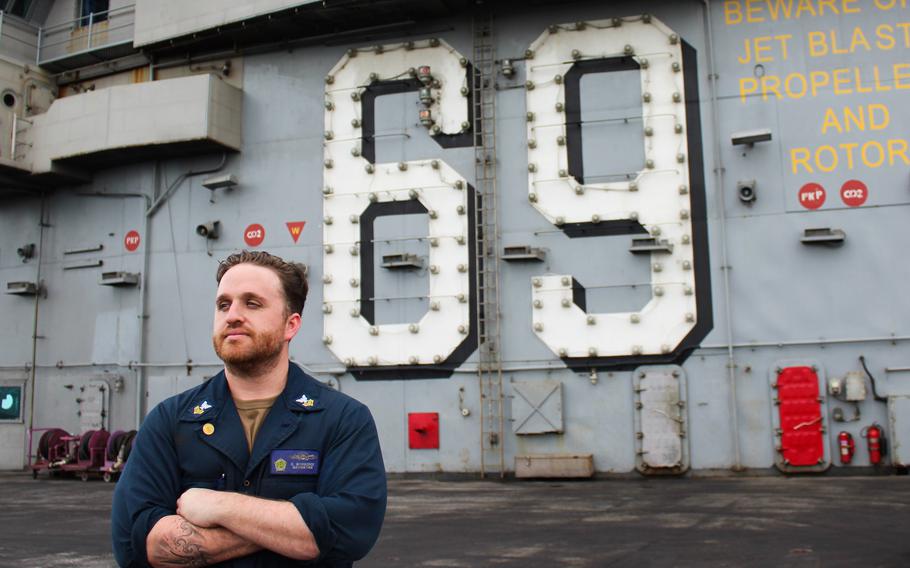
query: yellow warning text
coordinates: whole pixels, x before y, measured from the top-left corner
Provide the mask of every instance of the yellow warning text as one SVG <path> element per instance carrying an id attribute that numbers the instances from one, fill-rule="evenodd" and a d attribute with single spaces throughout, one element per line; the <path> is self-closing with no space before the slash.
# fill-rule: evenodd
<path id="1" fill-rule="evenodd" d="M 742 102 L 746 102 L 748 96 L 759 95 L 765 101 L 772 99 L 800 99 L 807 96 L 815 97 L 821 92 L 830 91 L 835 95 L 847 95 L 905 90 L 910 90 L 910 63 L 897 63 L 884 68 L 874 65 L 866 71 L 858 67 L 848 67 L 825 70 L 811 71 L 807 73 L 795 72 L 783 76 L 777 75 L 767 75 L 759 77 L 740 77 L 739 82 L 739 91 Z"/>
<path id="2" fill-rule="evenodd" d="M 826 134 L 830 131 L 839 133 L 870 130 L 882 130 L 890 124 L 890 111 L 887 106 L 878 103 L 853 108 L 846 106 L 836 110 L 833 106 L 826 109 L 821 129 L 821 134 Z"/>
<path id="3" fill-rule="evenodd" d="M 878 168 L 885 165 L 890 166 L 903 164 L 910 167 L 910 157 L 908 157 L 908 143 L 906 139 L 889 139 L 883 141 L 871 140 L 864 142 L 848 142 L 810 147 L 795 147 L 790 149 L 791 170 L 793 174 L 823 172 L 830 172 L 844 167 L 848 170 L 852 170 L 860 164 L 868 168 Z"/>
<path id="4" fill-rule="evenodd" d="M 726 25 L 737 25 L 747 23 L 761 23 L 830 15 L 856 14 L 862 12 L 862 3 L 858 0 L 724 0 L 724 20 Z M 878 0 L 875 5 L 884 4 L 891 1 L 906 4 L 906 0 Z M 880 7 L 878 9 L 890 9 Z"/>

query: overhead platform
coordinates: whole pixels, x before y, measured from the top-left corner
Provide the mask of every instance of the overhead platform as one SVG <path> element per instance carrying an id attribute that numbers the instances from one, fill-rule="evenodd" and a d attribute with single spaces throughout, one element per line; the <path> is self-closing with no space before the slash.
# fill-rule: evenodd
<path id="1" fill-rule="evenodd" d="M 38 35 L 36 59 L 39 66 L 47 72 L 58 73 L 75 70 L 100 63 L 113 61 L 139 52 L 133 45 L 134 35 L 134 8 L 133 3 L 113 9 L 96 13 L 41 28 Z"/>
<path id="2" fill-rule="evenodd" d="M 136 5 L 134 46 L 159 57 L 181 57 L 190 50 L 197 52 L 246 49 L 277 44 L 292 46 L 314 44 L 341 43 L 354 37 L 363 42 L 404 34 L 442 32 L 450 26 L 431 29 L 421 28 L 419 22 L 443 19 L 466 13 L 475 3 L 471 0 L 383 0 L 370 2 L 345 0 L 256 0 L 227 7 L 218 0 L 197 0 L 191 3 L 180 0 L 137 0 Z"/>
<path id="3" fill-rule="evenodd" d="M 35 185 L 43 178 L 78 181 L 86 172 L 137 161 L 220 151 L 240 151 L 241 144 L 242 91 L 213 75 L 197 75 L 166 80 L 112 87 L 56 100 L 45 114 L 35 116 L 19 124 L 16 135 L 16 160 L 0 161 L 0 170 L 20 171 Z"/>

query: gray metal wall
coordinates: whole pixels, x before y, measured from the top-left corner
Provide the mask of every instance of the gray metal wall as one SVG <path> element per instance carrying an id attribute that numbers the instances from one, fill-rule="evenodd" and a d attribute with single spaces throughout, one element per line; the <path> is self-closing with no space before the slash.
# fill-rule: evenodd
<path id="1" fill-rule="evenodd" d="M 814 58 L 808 55 L 806 33 L 833 30 L 841 34 L 907 19 L 907 8 L 885 11 L 863 1 L 860 14 L 805 15 L 785 22 L 726 24 L 722 4 L 713 8 L 719 123 L 713 124 L 705 21 L 701 3 L 579 3 L 499 14 L 494 24 L 498 58 L 518 57 L 549 24 L 653 12 L 697 51 L 708 206 L 713 329 L 686 362 L 691 468 L 701 470 L 733 467 L 737 435 L 744 467 L 769 468 L 775 461 L 770 373 L 788 362 L 814 363 L 830 378 L 858 368 L 857 356 L 864 354 L 885 393 L 910 394 L 904 375 L 883 370 L 907 365 L 908 300 L 903 291 L 910 269 L 902 260 L 908 237 L 901 229 L 906 212 L 907 164 L 843 167 L 816 175 L 791 173 L 790 147 L 905 137 L 908 118 L 901 88 L 869 94 L 820 95 L 791 101 L 739 96 L 739 78 L 856 66 L 867 80 L 873 64 L 883 68 L 906 59 L 907 48 L 896 39 L 894 48 Z M 236 175 L 241 185 L 229 191 L 204 189 L 198 177 L 185 181 L 152 220 L 139 252 L 124 251 L 125 232 L 142 229 L 142 200 L 79 196 L 86 192 L 155 192 L 155 163 L 145 163 L 98 172 L 89 186 L 56 189 L 48 195 L 41 273 L 48 295 L 40 300 L 34 426 L 79 429 L 74 400 L 80 385 L 105 374 L 125 377 L 123 390 L 112 394 L 110 429 L 134 427 L 136 419 L 136 376 L 143 371 L 153 403 L 169 389 L 190 384 L 219 370 L 209 342 L 217 260 L 244 246 L 243 228 L 257 222 L 267 231 L 263 249 L 310 265 L 312 287 L 292 356 L 318 376 L 368 404 L 377 420 L 387 466 L 390 471 L 477 471 L 480 459 L 479 396 L 474 355 L 449 380 L 355 381 L 321 342 L 323 78 L 349 45 L 259 54 L 244 60 L 243 150 L 229 157 L 224 171 Z M 569 240 L 528 204 L 524 89 L 507 89 L 497 95 L 501 244 L 526 244 L 547 248 L 546 263 L 502 264 L 502 350 L 506 396 L 513 397 L 512 381 L 558 380 L 563 382 L 565 433 L 515 437 L 507 421 L 504 439 L 508 465 L 515 454 L 592 453 L 598 472 L 630 472 L 635 466 L 632 372 L 600 369 L 596 377 L 568 370 L 532 332 L 530 278 L 547 272 L 568 273 L 617 288 L 592 300 L 615 310 L 642 303 L 649 295 L 631 284 L 648 280 L 647 260 L 628 254 L 628 236 Z M 413 94 L 383 102 L 380 130 L 404 128 L 413 136 L 405 143 L 378 144 L 378 158 L 387 161 L 441 156 L 470 179 L 474 156 L 470 149 L 441 150 L 416 123 Z M 0 198 L 0 282 L 35 279 L 37 260 L 21 263 L 14 249 L 39 239 L 39 198 L 7 195 Z M 0 294 L 0 368 L 24 373 L 31 358 L 34 299 Z M 892 119 L 888 129 L 848 134 L 820 131 L 825 109 L 874 103 L 887 104 Z M 98 286 L 100 270 L 141 272 L 144 247 L 150 247 L 145 368 L 130 365 L 139 360 L 139 289 Z M 792 34 L 788 59 L 764 62 L 762 71 L 736 61 L 747 38 Z M 407 449 L 407 412 L 440 412 L 440 451 Z M 220 156 L 161 162 L 158 192 L 183 172 L 219 162 Z M 847 241 L 838 248 L 801 245 L 804 228 L 843 228 Z M 452 30 L 438 35 L 469 58 L 473 50 L 469 18 L 447 22 Z M 841 204 L 837 188 L 848 179 L 862 179 L 870 189 L 869 201 L 858 209 Z M 826 206 L 807 211 L 797 201 L 798 188 L 811 181 L 827 187 Z M 887 422 L 885 404 L 862 402 L 863 422 L 844 425 L 858 439 L 861 425 Z M 749 147 L 731 145 L 731 133 L 756 128 L 770 128 L 774 140 Z M 419 293 L 423 284 L 382 277 L 377 287 L 389 295 Z M 388 321 L 408 321 L 419 308 L 406 302 L 377 310 Z M 209 244 L 194 233 L 197 223 L 220 219 L 223 237 Z M 737 180 L 757 179 L 758 199 L 749 206 L 736 197 Z M 64 269 L 67 264 L 82 258 L 103 259 L 103 268 Z M 307 221 L 299 241 L 295 244 L 284 223 Z M 99 252 L 67 255 L 66 249 L 103 244 Z M 611 160 L 637 162 L 642 157 L 631 151 Z M 736 388 L 736 422 L 731 404 L 731 378 Z M 590 131 L 606 144 L 615 133 Z M 600 99 L 594 94 L 583 103 L 594 108 Z M 866 465 L 864 452 L 858 452 L 855 465 Z M 838 426 L 827 430 L 833 447 Z"/>

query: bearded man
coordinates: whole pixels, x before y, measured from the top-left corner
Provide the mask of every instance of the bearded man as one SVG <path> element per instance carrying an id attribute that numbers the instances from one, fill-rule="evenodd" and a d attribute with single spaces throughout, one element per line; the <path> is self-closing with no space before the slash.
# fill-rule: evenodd
<path id="1" fill-rule="evenodd" d="M 218 266 L 213 337 L 214 350 L 224 363 L 224 370 L 201 385 L 161 402 L 146 417 L 114 494 L 112 534 L 115 557 L 120 566 L 193 566 L 268 567 L 289 566 L 348 567 L 368 553 L 378 537 L 386 507 L 386 479 L 376 428 L 369 410 L 361 403 L 318 382 L 289 361 L 289 343 L 299 330 L 308 287 L 304 266 L 264 252 L 243 252 L 230 256 Z"/>

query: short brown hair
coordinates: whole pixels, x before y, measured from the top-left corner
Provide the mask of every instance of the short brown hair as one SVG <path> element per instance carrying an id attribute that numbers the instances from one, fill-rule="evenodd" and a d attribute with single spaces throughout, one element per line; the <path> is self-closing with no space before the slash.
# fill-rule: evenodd
<path id="1" fill-rule="evenodd" d="M 231 268 L 240 264 L 251 264 L 270 269 L 277 275 L 282 286 L 285 297 L 288 315 L 296 313 L 302 314 L 308 292 L 307 268 L 303 263 L 289 262 L 275 255 L 262 251 L 244 251 L 233 254 L 220 262 L 216 275 L 216 280 L 219 285 L 225 273 Z"/>

